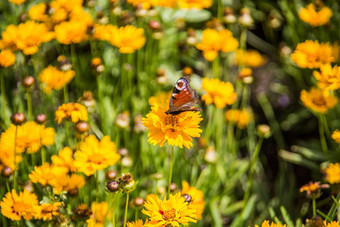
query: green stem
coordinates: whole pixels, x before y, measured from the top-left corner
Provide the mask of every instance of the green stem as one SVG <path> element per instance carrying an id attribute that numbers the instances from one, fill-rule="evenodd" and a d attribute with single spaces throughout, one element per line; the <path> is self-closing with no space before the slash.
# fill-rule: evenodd
<path id="1" fill-rule="evenodd" d="M 317 215 L 316 214 L 316 200 L 313 196 L 312 202 L 313 208 L 313 216 Z"/>
<path id="2" fill-rule="evenodd" d="M 98 75 L 97 77 L 97 81 L 98 97 L 100 108 L 101 126 L 101 130 L 102 130 L 104 134 L 106 134 L 108 133 L 107 126 L 105 119 L 104 108 L 103 98 L 102 85 L 102 75 Z"/>
<path id="3" fill-rule="evenodd" d="M 129 202 L 129 193 L 127 193 L 126 200 L 125 210 L 124 219 L 124 227 L 126 227 L 127 219 L 128 204 Z"/>
<path id="4" fill-rule="evenodd" d="M 5 86 L 4 75 L 0 75 L 1 79 L 1 99 L 2 97 L 1 106 L 2 118 L 3 122 L 5 125 L 6 126 L 7 126 L 6 121 L 7 118 L 5 109 L 6 107 L 6 101 Z"/>
<path id="5" fill-rule="evenodd" d="M 46 159 L 45 148 L 43 147 L 41 147 L 41 157 L 42 165 L 44 163 Z"/>
<path id="6" fill-rule="evenodd" d="M 33 118 L 32 117 L 32 106 L 31 95 L 29 90 L 28 89 L 26 93 L 27 97 L 27 105 L 28 115 L 28 119 L 30 122 Z"/>
<path id="7" fill-rule="evenodd" d="M 17 187 L 17 168 L 16 157 L 17 159 L 16 155 L 17 157 L 16 150 L 16 146 L 17 134 L 18 126 L 15 126 L 15 131 L 14 146 L 14 167 L 13 182 L 13 186 L 16 191 Z"/>
<path id="8" fill-rule="evenodd" d="M 79 68 L 77 62 L 77 57 L 76 48 L 74 44 L 72 44 L 70 45 L 71 51 L 71 57 L 72 65 L 74 69 L 76 74 L 75 77 L 75 81 L 76 87 L 77 89 L 82 86 L 79 85 L 80 80 L 79 75 L 80 77 Z"/>
<path id="9" fill-rule="evenodd" d="M 171 150 L 170 165 L 169 179 L 168 190 L 168 195 L 170 195 L 171 182 L 172 178 L 173 164 L 173 160 L 174 146 L 171 146 Z"/>
<path id="10" fill-rule="evenodd" d="M 224 7 L 223 9 L 223 1 L 222 0 L 218 0 L 218 7 L 217 11 L 218 9 L 217 16 L 220 22 L 221 21 L 222 21 Z"/>
<path id="11" fill-rule="evenodd" d="M 217 57 L 214 59 L 213 64 L 213 73 L 214 77 L 219 79 L 220 77 L 220 58 L 218 54 Z"/>
<path id="12" fill-rule="evenodd" d="M 64 99 L 64 103 L 68 103 L 69 97 L 68 96 L 68 92 L 66 84 L 63 88 Z"/>
<path id="13" fill-rule="evenodd" d="M 65 121 L 65 126 L 66 134 L 68 145 L 69 146 L 71 146 L 71 135 L 69 126 L 69 122 L 67 121 Z"/>
<path id="14" fill-rule="evenodd" d="M 328 149 L 326 140 L 325 135 L 324 127 L 323 126 L 322 115 L 319 115 L 319 131 L 321 146 L 323 151 L 327 156 L 328 152 Z"/>

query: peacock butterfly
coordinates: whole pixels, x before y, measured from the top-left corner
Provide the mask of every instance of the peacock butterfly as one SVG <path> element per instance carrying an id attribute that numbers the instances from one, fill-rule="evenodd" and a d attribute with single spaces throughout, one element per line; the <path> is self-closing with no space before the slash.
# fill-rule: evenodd
<path id="1" fill-rule="evenodd" d="M 177 80 L 170 99 L 169 105 L 169 109 L 165 113 L 167 114 L 176 115 L 186 111 L 201 111 L 201 108 L 196 107 L 192 107 L 199 102 L 199 98 L 195 90 L 190 87 L 190 79 L 186 76 L 184 76 Z"/>

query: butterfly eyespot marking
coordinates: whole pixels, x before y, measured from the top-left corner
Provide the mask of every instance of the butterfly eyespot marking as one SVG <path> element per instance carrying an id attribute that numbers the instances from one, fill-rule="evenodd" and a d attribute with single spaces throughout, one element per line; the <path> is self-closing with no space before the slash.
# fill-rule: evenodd
<path id="1" fill-rule="evenodd" d="M 178 90 L 182 90 L 185 89 L 186 91 L 185 87 L 186 89 L 186 81 L 183 80 L 185 79 L 180 79 L 176 84 L 176 86 L 175 86 Z"/>

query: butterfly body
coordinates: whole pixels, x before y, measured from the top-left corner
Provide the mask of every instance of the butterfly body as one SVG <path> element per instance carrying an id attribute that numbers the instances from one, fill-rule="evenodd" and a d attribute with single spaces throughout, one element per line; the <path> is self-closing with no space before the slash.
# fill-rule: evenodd
<path id="1" fill-rule="evenodd" d="M 186 76 L 184 76 L 177 80 L 170 99 L 169 106 L 169 110 L 166 111 L 166 114 L 177 115 L 183 112 L 188 111 L 201 111 L 201 109 L 193 106 L 199 102 L 199 98 L 195 90 L 190 87 L 190 79 Z"/>

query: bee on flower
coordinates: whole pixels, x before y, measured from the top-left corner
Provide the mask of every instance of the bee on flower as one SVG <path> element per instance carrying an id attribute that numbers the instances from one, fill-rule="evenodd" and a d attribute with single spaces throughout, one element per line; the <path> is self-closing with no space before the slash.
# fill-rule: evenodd
<path id="1" fill-rule="evenodd" d="M 182 181 L 182 188 L 181 192 L 182 196 L 186 194 L 190 196 L 191 200 L 189 202 L 187 201 L 189 204 L 188 206 L 195 210 L 196 210 L 196 218 L 197 220 L 201 220 L 202 218 L 202 214 L 204 210 L 205 203 L 204 200 L 203 193 L 202 191 L 191 186 L 186 181 Z"/>

